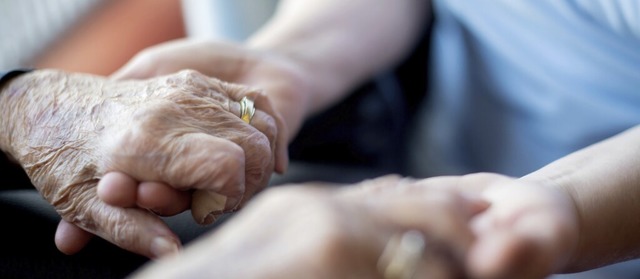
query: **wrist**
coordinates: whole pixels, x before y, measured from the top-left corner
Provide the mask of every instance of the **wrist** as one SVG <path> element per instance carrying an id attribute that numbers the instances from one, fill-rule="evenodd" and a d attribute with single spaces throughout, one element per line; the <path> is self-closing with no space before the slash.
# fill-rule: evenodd
<path id="1" fill-rule="evenodd" d="M 8 155 L 9 159 L 13 159 L 11 153 L 12 155 L 11 139 L 17 119 L 23 119 L 23 117 L 19 114 L 21 111 L 18 107 L 27 90 L 25 81 L 27 78 L 25 74 L 31 70 L 24 69 L 26 70 L 17 70 L 11 71 L 2 76 L 0 80 L 0 126 L 2 133 L 0 133 L 0 149 Z"/>
<path id="2" fill-rule="evenodd" d="M 348 61 L 344 61 L 338 54 L 341 50 L 330 47 L 320 47 L 333 44 L 331 36 L 313 36 L 309 38 L 297 33 L 291 34 L 279 31 L 286 28 L 279 28 L 277 23 L 272 23 L 273 27 L 269 25 L 246 41 L 249 48 L 276 56 L 287 63 L 294 72 L 298 88 L 304 89 L 301 94 L 308 102 L 308 108 L 305 116 L 319 112 L 340 100 L 348 92 L 362 82 L 365 78 L 356 71 L 352 71 Z"/>
<path id="3" fill-rule="evenodd" d="M 568 255 L 567 260 L 561 259 L 562 264 L 557 267 L 556 273 L 571 273 L 585 270 L 581 256 L 585 252 L 581 249 L 585 247 L 584 242 L 585 222 L 583 217 L 584 213 L 581 209 L 578 200 L 575 178 L 571 170 L 559 167 L 552 164 L 525 176 L 520 179 L 534 184 L 553 189 L 561 195 L 565 196 L 574 212 L 575 219 L 574 221 L 577 225 L 577 230 L 574 235 L 566 237 L 575 241 L 576 245 L 570 251 L 566 251 L 565 255 Z"/>

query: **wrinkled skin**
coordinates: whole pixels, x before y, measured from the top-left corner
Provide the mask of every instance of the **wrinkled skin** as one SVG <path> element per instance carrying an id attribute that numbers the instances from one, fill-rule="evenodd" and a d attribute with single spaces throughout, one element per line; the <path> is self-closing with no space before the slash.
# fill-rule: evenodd
<path id="1" fill-rule="evenodd" d="M 426 187 L 420 182 L 393 176 L 386 176 L 377 179 L 365 181 L 355 186 L 335 189 L 316 183 L 271 188 L 258 197 L 223 227 L 191 244 L 178 256 L 162 259 L 141 270 L 131 278 L 349 278 L 382 278 L 378 269 L 378 261 L 387 243 L 393 235 L 411 229 L 416 229 L 424 234 L 427 242 L 426 249 L 414 278 L 464 278 L 463 263 L 466 251 L 470 246 L 474 238 L 467 224 L 472 216 L 486 207 L 486 203 L 443 188 Z"/>
<path id="2" fill-rule="evenodd" d="M 287 144 L 298 130 L 306 110 L 306 101 L 301 99 L 300 91 L 304 91 L 302 73 L 306 72 L 286 57 L 268 52 L 263 52 L 235 44 L 212 41 L 176 40 L 148 48 L 138 54 L 111 77 L 117 80 L 144 79 L 175 72 L 186 68 L 196 70 L 204 74 L 230 82 L 254 86 L 262 89 L 269 99 L 264 101 L 265 104 L 255 104 L 275 119 L 278 132 L 275 142 L 276 147 L 275 158 L 275 171 L 281 173 L 285 171 L 288 163 Z M 179 204 L 183 199 L 175 188 L 163 183 L 140 181 L 140 183 L 120 173 L 108 173 L 99 186 L 99 195 L 102 200 L 112 205 L 123 207 L 140 206 L 144 208 L 151 208 L 156 212 L 163 215 L 172 215 L 176 213 L 175 204 Z M 242 202 L 248 202 L 248 198 Z"/>
<path id="3" fill-rule="evenodd" d="M 0 148 L 24 168 L 32 182 L 45 199 L 53 205 L 63 219 L 62 230 L 67 230 L 63 224 L 72 225 L 99 236 L 127 250 L 150 257 L 156 257 L 176 250 L 181 243 L 157 215 L 138 207 L 123 208 L 107 205 L 97 197 L 96 185 L 106 172 L 121 172 L 138 181 L 158 182 L 172 187 L 182 193 L 173 210 L 177 212 L 186 210 L 199 211 L 199 206 L 210 207 L 206 199 L 191 203 L 191 193 L 203 193 L 207 196 L 222 197 L 223 202 L 214 214 L 235 209 L 243 198 L 247 198 L 266 186 L 275 164 L 275 140 L 277 133 L 276 119 L 261 110 L 259 106 L 270 106 L 265 96 L 257 90 L 206 77 L 194 71 L 185 71 L 148 80 L 115 82 L 101 77 L 50 70 L 39 70 L 16 78 L 3 87 L 0 97 L 2 134 L 0 140 Z M 244 96 L 254 99 L 258 109 L 250 125 L 240 119 L 238 101 Z M 205 223 L 213 220 L 203 212 L 204 216 L 194 216 L 198 222 Z"/>
<path id="4" fill-rule="evenodd" d="M 286 148 L 289 142 L 297 133 L 302 123 L 311 111 L 307 93 L 310 89 L 309 82 L 315 80 L 306 67 L 288 55 L 266 50 L 251 48 L 247 46 L 233 43 L 208 40 L 180 39 L 152 46 L 138 53 L 125 65 L 113 74 L 112 78 L 121 80 L 132 79 L 145 79 L 168 74 L 185 69 L 193 69 L 203 74 L 229 82 L 257 87 L 263 90 L 270 97 L 274 110 L 270 111 L 264 110 L 271 115 L 281 115 L 282 119 L 275 120 L 286 122 L 278 125 L 281 130 L 278 134 L 277 142 L 279 153 L 276 164 L 276 170 L 280 172 L 285 170 L 287 161 Z"/>

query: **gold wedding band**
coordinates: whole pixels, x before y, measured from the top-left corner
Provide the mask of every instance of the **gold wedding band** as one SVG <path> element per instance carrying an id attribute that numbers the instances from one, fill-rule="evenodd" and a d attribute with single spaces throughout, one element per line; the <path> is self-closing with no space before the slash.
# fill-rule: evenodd
<path id="1" fill-rule="evenodd" d="M 378 261 L 378 269 L 385 279 L 408 279 L 413 278 L 419 265 L 422 260 L 426 243 L 424 235 L 420 231 L 414 230 L 410 230 L 400 234 L 394 235 L 389 241 L 385 247 Z"/>
<path id="2" fill-rule="evenodd" d="M 255 112 L 254 102 L 250 100 L 246 97 L 243 97 L 240 101 L 240 110 L 241 116 L 240 118 L 245 122 L 249 124 L 254 116 Z"/>

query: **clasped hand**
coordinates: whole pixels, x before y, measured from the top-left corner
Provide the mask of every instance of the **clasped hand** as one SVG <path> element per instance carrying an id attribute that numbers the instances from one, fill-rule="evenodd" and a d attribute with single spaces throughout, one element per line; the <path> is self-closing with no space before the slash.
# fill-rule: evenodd
<path id="1" fill-rule="evenodd" d="M 421 180 L 387 176 L 336 189 L 317 183 L 271 188 L 262 194 L 221 228 L 201 238 L 186 248 L 180 256 L 167 258 L 162 262 L 151 264 L 137 272 L 132 278 L 182 278 L 189 277 L 234 278 L 397 278 L 544 278 L 562 269 L 570 258 L 577 243 L 578 230 L 577 215 L 567 194 L 549 187 L 499 175 L 482 173 L 463 176 L 438 177 Z M 416 264 L 410 264 L 405 256 L 397 258 L 403 264 L 399 274 L 386 274 L 388 263 L 383 256 L 395 237 L 408 231 L 416 231 L 423 235 L 425 240 L 424 250 L 417 255 Z"/>
<path id="2" fill-rule="evenodd" d="M 34 185 L 46 200 L 52 204 L 63 219 L 55 239 L 60 251 L 73 254 L 85 245 L 91 232 L 127 250 L 150 257 L 156 257 L 176 249 L 180 244 L 179 240 L 157 215 L 173 215 L 191 208 L 197 223 L 211 223 L 217 214 L 231 211 L 266 185 L 275 165 L 276 143 L 278 120 L 272 115 L 273 109 L 264 94 L 252 88 L 226 83 L 189 70 L 146 80 L 114 81 L 101 77 L 50 70 L 39 70 L 16 78 L 4 88 L 3 101 L 7 106 L 3 120 L 8 132 L 1 143 L 4 151 L 24 168 Z M 133 197 L 128 206 L 112 206 L 99 199 L 96 187 L 100 179 L 109 192 L 120 188 L 123 197 Z M 249 125 L 241 120 L 239 100 L 245 96 L 254 100 L 258 109 Z M 156 193 L 171 195 L 172 204 L 162 204 Z M 154 193 L 145 193 L 145 189 L 156 189 Z M 125 205 L 128 201 L 114 197 Z M 145 197 L 153 202 L 145 204 Z M 155 203 L 159 208 L 148 208 Z"/>

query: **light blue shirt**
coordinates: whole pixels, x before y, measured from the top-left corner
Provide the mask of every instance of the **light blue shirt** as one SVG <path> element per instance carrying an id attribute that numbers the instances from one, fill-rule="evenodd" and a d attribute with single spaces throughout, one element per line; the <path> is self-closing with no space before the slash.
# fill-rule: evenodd
<path id="1" fill-rule="evenodd" d="M 412 152 L 413 175 L 424 176 L 489 171 L 518 176 L 531 172 L 565 155 L 616 134 L 640 123 L 640 0 L 433 0 L 435 21 L 430 67 L 430 102 L 421 113 L 421 122 L 416 127 L 412 148 L 421 152 Z"/>

